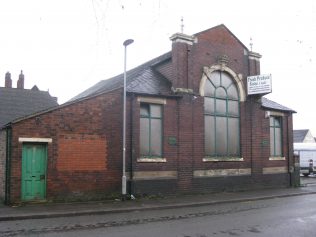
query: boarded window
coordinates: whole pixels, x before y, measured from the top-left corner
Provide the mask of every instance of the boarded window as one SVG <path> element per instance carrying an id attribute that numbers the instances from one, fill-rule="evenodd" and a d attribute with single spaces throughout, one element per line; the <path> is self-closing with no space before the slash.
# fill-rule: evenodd
<path id="1" fill-rule="evenodd" d="M 60 171 L 95 171 L 106 170 L 107 156 L 107 144 L 105 138 L 97 135 L 68 134 L 64 134 L 59 137 L 58 142 L 58 150 L 57 169 Z"/>

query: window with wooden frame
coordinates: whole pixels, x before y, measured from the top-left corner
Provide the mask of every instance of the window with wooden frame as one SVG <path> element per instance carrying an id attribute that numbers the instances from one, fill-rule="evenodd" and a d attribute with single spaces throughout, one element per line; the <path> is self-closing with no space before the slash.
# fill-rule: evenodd
<path id="1" fill-rule="evenodd" d="M 144 103 L 140 103 L 140 157 L 153 158 L 158 158 L 162 157 L 162 105 L 156 104 Z"/>
<path id="2" fill-rule="evenodd" d="M 270 119 L 270 156 L 273 157 L 280 157 L 283 155 L 282 152 L 282 117 L 271 116 Z"/>
<path id="3" fill-rule="evenodd" d="M 205 83 L 204 92 L 204 112 L 205 134 L 205 153 L 206 157 L 219 157 L 217 158 L 226 157 L 240 157 L 240 118 L 239 99 L 239 95 L 237 87 L 230 75 L 221 71 L 214 71 Z"/>

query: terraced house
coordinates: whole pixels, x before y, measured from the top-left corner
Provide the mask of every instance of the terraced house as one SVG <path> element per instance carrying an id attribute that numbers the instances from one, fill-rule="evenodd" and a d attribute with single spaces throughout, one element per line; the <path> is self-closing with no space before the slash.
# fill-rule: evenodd
<path id="1" fill-rule="evenodd" d="M 174 34 L 171 38 L 172 50 L 127 72 L 127 87 L 126 168 L 128 192 L 134 195 L 209 192 L 291 186 L 294 168 L 293 151 L 292 117 L 293 110 L 267 99 L 261 94 L 248 94 L 247 77 L 260 74 L 260 54 L 250 51 L 225 25 L 219 25 L 194 35 Z M 7 177 L 7 184 L 10 188 L 6 196 L 8 203 L 39 200 L 87 200 L 104 198 L 121 192 L 122 162 L 122 136 L 123 74 L 109 79 L 101 81 L 63 105 L 13 121 L 3 128 L 7 134 L 7 142 L 10 153 L 6 155 L 12 172 Z"/>

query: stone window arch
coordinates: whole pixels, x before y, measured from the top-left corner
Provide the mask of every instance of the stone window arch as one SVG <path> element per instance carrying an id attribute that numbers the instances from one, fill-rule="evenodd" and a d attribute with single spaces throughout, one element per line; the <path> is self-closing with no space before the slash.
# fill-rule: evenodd
<path id="1" fill-rule="evenodd" d="M 208 79 L 214 71 L 220 71 L 225 72 L 231 76 L 231 77 L 234 81 L 238 89 L 239 94 L 239 98 L 240 102 L 244 102 L 246 99 L 246 95 L 242 80 L 242 75 L 240 74 L 237 75 L 233 70 L 226 66 L 221 64 L 217 64 L 210 67 L 204 67 L 203 70 L 203 75 L 200 82 L 200 91 L 199 91 L 201 96 L 204 96 L 204 90 L 205 84 Z"/>

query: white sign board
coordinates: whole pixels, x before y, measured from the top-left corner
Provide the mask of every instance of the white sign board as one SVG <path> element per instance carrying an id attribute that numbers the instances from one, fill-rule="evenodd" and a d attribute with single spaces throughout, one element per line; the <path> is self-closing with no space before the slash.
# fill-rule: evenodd
<path id="1" fill-rule="evenodd" d="M 261 75 L 251 76 L 247 77 L 247 83 L 248 95 L 259 94 L 267 94 L 272 92 L 272 78 L 271 74 L 267 75 Z"/>

